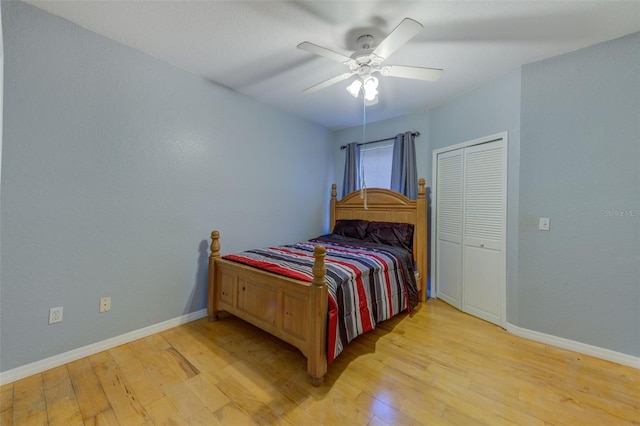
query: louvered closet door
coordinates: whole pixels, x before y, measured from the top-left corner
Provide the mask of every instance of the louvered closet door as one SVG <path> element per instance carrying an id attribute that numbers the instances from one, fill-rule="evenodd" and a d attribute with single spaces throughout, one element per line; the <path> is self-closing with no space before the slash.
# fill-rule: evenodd
<path id="1" fill-rule="evenodd" d="M 436 280 L 437 297 L 462 310 L 462 230 L 463 158 L 463 149 L 438 154 L 437 161 L 436 224 L 437 233 L 436 238 Z"/>
<path id="2" fill-rule="evenodd" d="M 505 327 L 504 313 L 506 286 L 505 243 L 506 239 L 506 175 L 504 141 L 499 140 L 464 148 L 464 160 L 463 231 L 462 296 L 463 304 L 462 310 L 478 317 Z"/>

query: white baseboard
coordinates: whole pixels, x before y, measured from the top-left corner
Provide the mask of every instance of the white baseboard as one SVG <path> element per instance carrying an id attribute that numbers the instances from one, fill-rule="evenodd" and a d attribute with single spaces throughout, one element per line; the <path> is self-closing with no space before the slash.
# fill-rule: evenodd
<path id="1" fill-rule="evenodd" d="M 206 309 L 204 309 L 165 321 L 92 344 L 60 354 L 0 373 L 0 386 L 65 364 L 145 337 L 204 317 L 207 315 Z"/>
<path id="2" fill-rule="evenodd" d="M 508 323 L 507 326 L 507 331 L 524 338 L 551 345 L 587 355 L 624 365 L 640 369 L 640 357 L 630 355 L 602 348 L 571 340 L 539 332 L 518 327 Z"/>

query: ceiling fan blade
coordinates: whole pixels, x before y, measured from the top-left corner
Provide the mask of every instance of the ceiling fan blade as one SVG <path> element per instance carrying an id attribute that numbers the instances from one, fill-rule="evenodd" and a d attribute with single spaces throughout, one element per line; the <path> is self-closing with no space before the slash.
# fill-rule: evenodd
<path id="1" fill-rule="evenodd" d="M 313 93 L 337 83 L 345 80 L 356 73 L 345 73 L 334 77 L 317 84 L 308 88 L 303 91 L 306 93 Z"/>
<path id="2" fill-rule="evenodd" d="M 388 57 L 402 46 L 422 30 L 423 26 L 416 21 L 409 18 L 405 18 L 374 50 L 372 53 L 384 59 Z"/>
<path id="3" fill-rule="evenodd" d="M 380 73 L 385 76 L 397 77 L 430 81 L 436 81 L 441 77 L 444 71 L 440 69 L 408 66 L 390 65 L 381 68 Z"/>
<path id="4" fill-rule="evenodd" d="M 300 49 L 319 56 L 322 56 L 337 62 L 342 63 L 349 61 L 351 58 L 342 54 L 309 42 L 302 42 L 296 46 Z"/>

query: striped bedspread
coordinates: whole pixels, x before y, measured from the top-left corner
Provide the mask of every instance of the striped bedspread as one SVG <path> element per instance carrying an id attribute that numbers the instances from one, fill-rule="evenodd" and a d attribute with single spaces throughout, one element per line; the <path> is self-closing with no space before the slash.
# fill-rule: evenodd
<path id="1" fill-rule="evenodd" d="M 375 328 L 377 323 L 385 320 L 405 310 L 409 310 L 417 304 L 417 292 L 411 253 L 400 248 L 370 244 L 358 245 L 344 239 L 335 239 L 330 236 L 323 236 L 309 241 L 288 245 L 251 250 L 235 254 L 225 255 L 225 259 L 238 262 L 296 279 L 309 282 L 313 279 L 312 268 L 314 260 L 313 253 L 314 247 L 319 244 L 325 246 L 326 252 L 325 262 L 327 271 L 326 276 L 329 297 L 328 304 L 329 317 L 328 322 L 327 354 L 329 364 L 341 353 L 345 345 L 358 336 Z"/>

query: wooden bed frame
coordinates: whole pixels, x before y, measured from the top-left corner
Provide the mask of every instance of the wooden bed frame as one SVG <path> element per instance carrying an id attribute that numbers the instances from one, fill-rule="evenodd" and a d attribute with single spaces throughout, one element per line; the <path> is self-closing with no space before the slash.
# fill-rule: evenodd
<path id="1" fill-rule="evenodd" d="M 211 253 L 209 257 L 208 314 L 211 321 L 218 320 L 218 311 L 226 311 L 293 345 L 307 357 L 307 370 L 314 385 L 318 386 L 323 382 L 327 369 L 326 341 L 327 337 L 328 296 L 325 278 L 326 269 L 324 264 L 325 250 L 322 246 L 316 247 L 314 253 L 313 279 L 311 283 L 293 279 L 221 258 L 218 231 L 212 231 Z M 330 224 L 332 230 L 336 221 L 342 219 L 360 219 L 372 221 L 410 223 L 414 225 L 414 256 L 416 263 L 416 277 L 421 301 L 426 300 L 427 254 L 427 203 L 425 195 L 425 179 L 419 179 L 418 200 L 411 200 L 394 191 L 376 188 L 367 189 L 367 209 L 357 190 L 338 201 L 336 197 L 336 184 L 332 185 L 330 207 Z"/>

